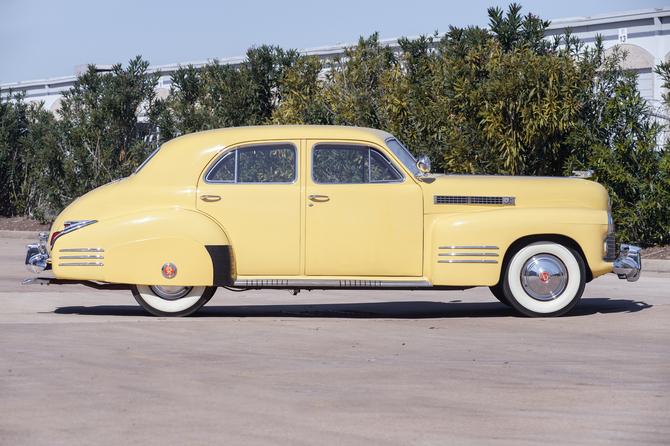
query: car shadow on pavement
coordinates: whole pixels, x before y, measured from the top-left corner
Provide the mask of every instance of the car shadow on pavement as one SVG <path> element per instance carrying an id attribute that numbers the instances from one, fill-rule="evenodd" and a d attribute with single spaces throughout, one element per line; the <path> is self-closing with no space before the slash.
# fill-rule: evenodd
<path id="1" fill-rule="evenodd" d="M 228 306 L 212 305 L 204 307 L 191 317 L 197 318 L 212 317 L 228 318 L 255 317 L 280 318 L 292 317 L 299 318 L 318 318 L 377 319 L 381 318 L 396 319 L 465 318 L 516 317 L 522 317 L 514 310 L 498 302 L 468 302 L 458 301 L 444 302 L 422 301 L 404 301 L 398 302 L 304 304 L 248 305 L 236 305 Z M 643 302 L 623 299 L 594 298 L 592 299 L 582 299 L 575 308 L 563 317 L 573 317 L 597 314 L 626 313 L 636 312 L 653 307 Z M 57 308 L 53 313 L 60 314 L 70 314 L 109 316 L 145 316 L 149 314 L 138 306 L 121 305 L 121 306 L 106 305 L 89 307 L 83 306 L 73 306 Z"/>

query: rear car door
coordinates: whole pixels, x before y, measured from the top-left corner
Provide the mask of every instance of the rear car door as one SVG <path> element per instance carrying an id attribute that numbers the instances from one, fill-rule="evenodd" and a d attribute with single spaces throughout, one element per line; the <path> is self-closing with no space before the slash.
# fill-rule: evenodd
<path id="1" fill-rule="evenodd" d="M 300 266 L 300 207 L 301 193 L 298 178 L 298 162 L 300 141 L 280 141 L 276 142 L 240 146 L 223 152 L 206 170 L 198 185 L 197 209 L 209 215 L 220 223 L 227 233 L 233 246 L 237 273 L 241 275 L 298 275 Z"/>

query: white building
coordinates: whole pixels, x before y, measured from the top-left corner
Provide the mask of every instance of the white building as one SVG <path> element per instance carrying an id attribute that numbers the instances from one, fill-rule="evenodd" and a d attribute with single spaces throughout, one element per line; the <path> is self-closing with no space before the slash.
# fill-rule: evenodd
<path id="1" fill-rule="evenodd" d="M 605 48 L 609 51 L 618 44 L 629 53 L 624 67 L 633 69 L 639 73 L 639 89 L 643 97 L 655 107 L 659 107 L 661 103 L 661 89 L 662 81 L 653 72 L 654 67 L 661 62 L 670 60 L 670 6 L 662 9 L 651 9 L 599 15 L 590 17 L 579 17 L 553 20 L 546 33 L 548 37 L 564 33 L 566 28 L 571 28 L 574 35 L 587 44 L 593 44 L 598 33 L 603 36 Z M 0 92 L 4 98 L 11 88 L 15 91 L 25 91 L 27 101 L 44 101 L 44 106 L 53 112 L 60 107 L 61 92 L 72 87 L 78 75 L 87 69 L 86 65 L 75 66 L 74 75 L 57 78 L 0 84 Z M 163 97 L 167 95 L 171 83 L 170 76 L 178 67 L 191 64 L 196 67 L 203 67 L 210 60 L 150 67 L 150 72 L 162 71 L 157 88 L 158 97 Z M 317 55 L 323 58 L 329 58 L 342 53 L 343 49 L 356 43 L 345 43 L 331 46 L 305 49 L 299 52 L 309 55 Z M 244 56 L 220 59 L 220 63 L 237 65 L 244 61 Z M 398 48 L 397 39 L 385 39 L 382 43 Z M 109 71 L 111 65 L 97 65 L 98 71 Z"/>
<path id="2" fill-rule="evenodd" d="M 618 45 L 629 54 L 624 62 L 624 68 L 635 70 L 639 76 L 639 90 L 641 94 L 652 106 L 657 107 L 661 105 L 661 95 L 662 79 L 652 72 L 657 64 L 670 60 L 670 6 L 662 9 L 651 9 L 593 16 L 553 20 L 546 33 L 547 37 L 565 33 L 565 28 L 570 28 L 573 34 L 586 44 L 593 44 L 598 34 L 602 35 L 605 48 L 607 52 L 611 52 L 614 46 Z"/>

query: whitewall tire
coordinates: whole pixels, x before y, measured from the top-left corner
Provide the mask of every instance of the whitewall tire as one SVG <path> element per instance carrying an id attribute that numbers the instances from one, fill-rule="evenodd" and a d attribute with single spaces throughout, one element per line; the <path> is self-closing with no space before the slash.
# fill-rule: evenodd
<path id="1" fill-rule="evenodd" d="M 131 290 L 137 302 L 146 310 L 150 313 L 157 316 L 165 316 L 169 317 L 186 316 L 196 312 L 210 300 L 216 290 L 216 287 L 195 286 L 197 287 L 132 285 Z"/>
<path id="2" fill-rule="evenodd" d="M 520 249 L 510 260 L 505 271 L 503 287 L 504 294 L 511 306 L 526 316 L 539 317 L 559 316 L 573 308 L 582 296 L 585 287 L 586 269 L 583 259 L 575 250 L 559 244 L 550 242 L 536 242 L 528 245 Z"/>

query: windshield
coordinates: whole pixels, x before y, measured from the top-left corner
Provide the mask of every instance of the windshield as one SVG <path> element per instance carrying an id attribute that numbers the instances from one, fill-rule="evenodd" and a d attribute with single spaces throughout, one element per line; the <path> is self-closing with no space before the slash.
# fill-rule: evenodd
<path id="1" fill-rule="evenodd" d="M 386 141 L 387 146 L 394 154 L 414 176 L 419 175 L 419 171 L 416 165 L 417 161 L 410 153 L 397 139 L 391 138 Z"/>
<path id="2" fill-rule="evenodd" d="M 138 167 L 134 173 L 135 174 L 136 174 L 153 158 L 160 149 L 163 146 L 159 146 L 142 164 Z"/>

